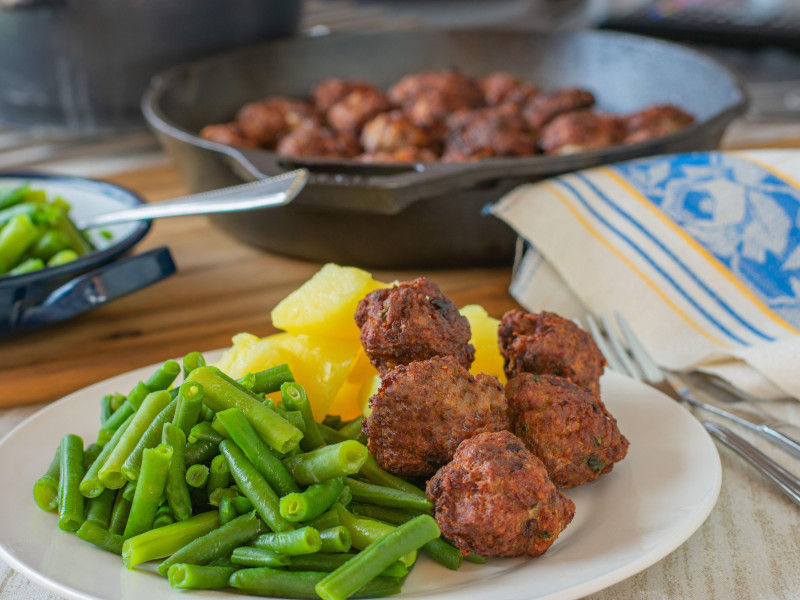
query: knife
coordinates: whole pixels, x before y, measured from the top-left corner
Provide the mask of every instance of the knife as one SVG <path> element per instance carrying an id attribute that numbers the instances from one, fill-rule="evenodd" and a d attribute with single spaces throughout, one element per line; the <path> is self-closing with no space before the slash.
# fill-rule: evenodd
<path id="1" fill-rule="evenodd" d="M 777 419 L 750 402 L 751 397 L 740 390 L 732 390 L 730 385 L 717 377 L 703 373 L 694 372 L 689 374 L 682 375 L 693 388 L 703 394 L 704 401 L 695 396 L 687 396 L 684 400 L 693 406 L 731 420 L 759 434 L 800 459 L 800 428 L 787 422 Z"/>

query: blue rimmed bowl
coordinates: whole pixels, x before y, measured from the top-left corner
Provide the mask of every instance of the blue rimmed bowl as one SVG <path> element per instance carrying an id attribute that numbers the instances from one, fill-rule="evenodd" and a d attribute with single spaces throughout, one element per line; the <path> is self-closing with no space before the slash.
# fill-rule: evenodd
<path id="1" fill-rule="evenodd" d="M 102 305 L 161 280 L 175 272 L 175 266 L 167 248 L 159 248 L 137 255 L 125 256 L 149 231 L 151 223 L 142 221 L 104 227 L 111 234 L 108 238 L 94 231 L 88 234 L 97 249 L 67 264 L 21 275 L 0 277 L 0 338 L 67 319 Z M 75 177 L 34 173 L 11 173 L 0 175 L 0 188 L 6 189 L 29 183 L 33 189 L 44 190 L 49 198 L 60 195 L 72 206 L 70 216 L 75 220 L 143 204 L 144 200 L 132 191 L 110 183 Z"/>

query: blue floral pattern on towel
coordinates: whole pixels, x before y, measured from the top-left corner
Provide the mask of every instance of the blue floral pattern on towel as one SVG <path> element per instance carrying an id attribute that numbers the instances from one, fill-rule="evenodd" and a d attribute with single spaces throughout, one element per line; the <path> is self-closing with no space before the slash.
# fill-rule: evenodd
<path id="1" fill-rule="evenodd" d="M 800 190 L 759 165 L 732 154 L 711 152 L 642 159 L 616 165 L 611 167 L 726 266 L 777 314 L 796 327 L 800 327 Z"/>

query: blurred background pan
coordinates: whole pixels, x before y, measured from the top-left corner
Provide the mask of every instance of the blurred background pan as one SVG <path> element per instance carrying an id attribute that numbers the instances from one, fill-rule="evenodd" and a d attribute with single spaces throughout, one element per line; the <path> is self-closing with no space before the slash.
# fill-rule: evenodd
<path id="1" fill-rule="evenodd" d="M 375 268 L 475 266 L 510 263 L 516 239 L 509 227 L 485 213 L 484 208 L 521 183 L 596 165 L 648 155 L 716 148 L 727 124 L 746 109 L 745 92 L 737 76 L 710 56 L 675 44 L 622 33 L 587 31 L 552 35 L 504 31 L 455 31 L 425 30 L 293 39 L 272 42 L 174 68 L 157 76 L 142 100 L 145 117 L 174 161 L 186 185 L 195 193 L 304 166 L 312 171 L 310 183 L 291 205 L 243 215 L 228 214 L 212 217 L 216 224 L 232 235 L 267 250 L 311 260 L 329 260 Z M 313 84 L 326 77 L 363 78 L 385 88 L 408 73 L 455 68 L 474 78 L 501 69 L 545 89 L 573 86 L 587 88 L 597 96 L 599 110 L 621 113 L 632 112 L 652 104 L 671 102 L 696 116 L 696 123 L 672 134 L 636 144 L 618 146 L 567 156 L 538 156 L 488 160 L 472 163 L 434 163 L 379 166 L 347 161 L 294 159 L 263 150 L 240 150 L 203 140 L 196 135 L 205 124 L 229 121 L 242 104 L 271 95 L 307 97 Z"/>

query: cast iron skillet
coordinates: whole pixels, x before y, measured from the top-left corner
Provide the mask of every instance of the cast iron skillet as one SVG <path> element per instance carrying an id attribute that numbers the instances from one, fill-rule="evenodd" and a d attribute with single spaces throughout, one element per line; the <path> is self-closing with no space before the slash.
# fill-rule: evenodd
<path id="1" fill-rule="evenodd" d="M 737 76 L 709 56 L 675 44 L 627 34 L 591 31 L 552 35 L 502 31 L 407 31 L 387 33 L 291 39 L 260 45 L 176 68 L 157 76 L 143 99 L 143 111 L 192 191 L 202 191 L 305 166 L 312 172 L 309 184 L 291 205 L 258 214 L 218 216 L 214 221 L 230 233 L 262 248 L 308 259 L 329 260 L 372 267 L 403 267 L 495 264 L 510 261 L 515 239 L 512 231 L 481 210 L 520 183 L 596 165 L 648 155 L 715 148 L 728 122 L 745 109 L 745 93 Z M 695 125 L 657 139 L 566 156 L 538 156 L 457 163 L 365 165 L 349 160 L 294 159 L 263 150 L 238 150 L 198 138 L 197 132 L 208 123 L 229 121 L 243 103 L 271 95 L 305 97 L 316 82 L 330 76 L 367 79 L 385 88 L 408 73 L 455 67 L 470 76 L 479 76 L 502 69 L 546 89 L 578 85 L 592 91 L 598 99 L 598 109 L 619 113 L 633 112 L 651 104 L 673 102 L 696 116 Z"/>

